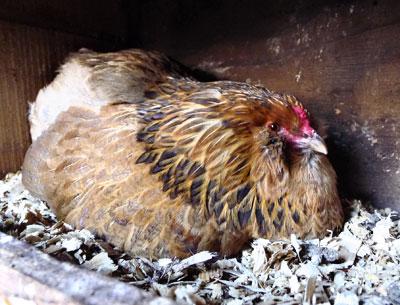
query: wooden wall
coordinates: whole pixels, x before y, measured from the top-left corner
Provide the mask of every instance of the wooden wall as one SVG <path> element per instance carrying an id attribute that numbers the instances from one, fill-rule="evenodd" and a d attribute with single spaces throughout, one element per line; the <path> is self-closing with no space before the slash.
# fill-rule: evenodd
<path id="1" fill-rule="evenodd" d="M 121 1 L 89 0 L 83 1 L 75 0 L 71 1 L 33 0 L 3 0 L 0 6 L 0 177 L 9 172 L 18 170 L 21 165 L 26 151 L 30 143 L 29 130 L 27 120 L 28 102 L 34 100 L 39 89 L 52 80 L 58 67 L 69 52 L 77 50 L 82 47 L 93 48 L 99 50 L 110 50 L 122 47 L 125 40 L 126 26 L 126 20 L 124 8 Z"/>
<path id="2" fill-rule="evenodd" d="M 27 102 L 34 99 L 38 89 L 51 80 L 56 68 L 68 52 L 84 47 L 107 50 L 126 47 L 139 47 L 159 50 L 186 64 L 209 72 L 220 78 L 260 83 L 273 90 L 295 94 L 304 102 L 313 114 L 327 126 L 329 155 L 338 173 L 341 191 L 344 196 L 367 200 L 378 206 L 400 207 L 400 2 L 393 0 L 344 1 L 300 0 L 203 0 L 149 0 L 145 1 L 111 0 L 62 1 L 58 0 L 3 0 L 0 9 L 0 50 L 0 174 L 18 169 L 29 144 L 28 127 L 26 122 Z"/>

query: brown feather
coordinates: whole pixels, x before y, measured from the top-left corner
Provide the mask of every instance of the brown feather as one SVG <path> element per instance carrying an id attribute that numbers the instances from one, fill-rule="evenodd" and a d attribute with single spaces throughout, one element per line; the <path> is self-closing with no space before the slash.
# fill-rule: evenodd
<path id="1" fill-rule="evenodd" d="M 23 182 L 29 190 L 48 202 L 58 216 L 79 228 L 87 228 L 134 255 L 185 257 L 199 250 L 214 250 L 229 255 L 236 254 L 249 239 L 258 237 L 287 238 L 292 233 L 302 237 L 316 237 L 324 235 L 328 229 L 335 229 L 341 226 L 343 218 L 340 201 L 337 194 L 335 173 L 325 155 L 294 152 L 272 131 L 266 127 L 271 121 L 289 129 L 296 129 L 300 120 L 291 106 L 303 107 L 294 97 L 275 94 L 265 89 L 241 83 L 225 81 L 202 83 L 186 76 L 182 78 L 178 67 L 161 55 L 135 50 L 109 54 L 83 53 L 71 58 L 94 70 L 88 84 L 98 91 L 100 96 L 117 98 L 99 108 L 74 105 L 58 115 L 56 121 L 35 140 L 26 155 L 23 170 Z"/>

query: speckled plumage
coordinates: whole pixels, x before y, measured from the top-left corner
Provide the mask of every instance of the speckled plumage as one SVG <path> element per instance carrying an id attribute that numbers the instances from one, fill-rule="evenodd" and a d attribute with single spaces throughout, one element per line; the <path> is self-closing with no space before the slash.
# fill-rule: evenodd
<path id="1" fill-rule="evenodd" d="M 230 256 L 240 251 L 245 243 L 255 237 L 288 238 L 292 232 L 302 237 L 317 237 L 341 226 L 343 219 L 342 208 L 337 194 L 335 173 L 324 153 L 321 140 L 309 125 L 308 114 L 295 97 L 273 93 L 263 88 L 236 82 L 223 81 L 202 83 L 189 76 L 182 67 L 159 54 L 135 50 L 116 53 L 100 54 L 92 52 L 84 52 L 71 56 L 52 85 L 39 94 L 38 99 L 32 106 L 30 118 L 34 142 L 27 153 L 23 168 L 23 179 L 25 186 L 38 196 L 47 201 L 59 217 L 80 228 L 87 228 L 134 255 L 183 257 L 201 250 L 214 250 Z M 83 70 L 86 77 L 73 86 L 64 79 L 73 79 L 71 66 Z M 55 109 L 53 100 L 64 100 L 62 107 Z M 77 91 L 72 102 L 67 98 L 71 89 Z M 310 148 L 312 137 L 314 149 Z"/>

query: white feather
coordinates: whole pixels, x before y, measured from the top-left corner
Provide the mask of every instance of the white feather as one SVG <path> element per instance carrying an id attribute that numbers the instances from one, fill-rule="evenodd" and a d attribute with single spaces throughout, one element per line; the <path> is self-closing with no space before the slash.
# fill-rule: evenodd
<path id="1" fill-rule="evenodd" d="M 36 101 L 30 104 L 29 119 L 31 127 L 30 131 L 31 133 L 32 141 L 36 140 L 42 133 L 45 130 L 54 123 L 60 113 L 67 110 L 72 106 L 78 106 L 98 111 L 100 107 L 108 103 L 106 99 L 103 99 L 90 89 L 88 81 L 91 73 L 90 68 L 81 65 L 73 60 L 63 65 L 60 72 L 51 84 L 40 90 L 37 96 Z"/>

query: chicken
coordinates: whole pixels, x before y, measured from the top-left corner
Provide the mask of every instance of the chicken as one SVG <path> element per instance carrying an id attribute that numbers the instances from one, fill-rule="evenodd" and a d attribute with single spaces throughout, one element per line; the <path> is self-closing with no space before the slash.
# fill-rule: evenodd
<path id="1" fill-rule="evenodd" d="M 158 53 L 133 50 L 120 52 L 103 54 L 87 51 L 73 54 L 62 67 L 54 82 L 40 91 L 30 110 L 31 131 L 33 142 L 26 155 L 23 167 L 23 184 L 34 194 L 47 202 L 58 217 L 78 228 L 86 228 L 132 255 L 143 255 L 151 258 L 168 257 L 186 257 L 200 250 L 218 251 L 223 255 L 235 255 L 250 239 L 259 238 L 282 239 L 294 234 L 302 238 L 322 237 L 329 231 L 342 227 L 343 213 L 337 190 L 335 172 L 326 156 L 327 150 L 323 140 L 310 125 L 309 115 L 301 103 L 292 96 L 274 93 L 262 87 L 230 81 L 200 82 L 190 76 L 186 69 Z"/>

